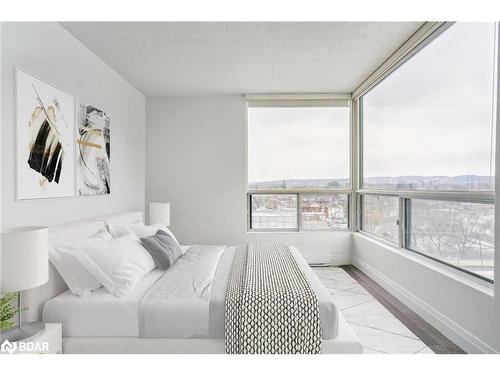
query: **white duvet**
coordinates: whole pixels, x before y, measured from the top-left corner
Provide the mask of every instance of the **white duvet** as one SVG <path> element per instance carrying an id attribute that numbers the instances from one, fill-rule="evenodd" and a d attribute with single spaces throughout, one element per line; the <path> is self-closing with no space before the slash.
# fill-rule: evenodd
<path id="1" fill-rule="evenodd" d="M 219 261 L 225 250 L 225 246 L 193 246 L 187 253 L 180 258 L 155 284 L 146 294 L 141 302 L 140 331 L 142 337 L 209 337 L 209 304 L 211 287 Z"/>

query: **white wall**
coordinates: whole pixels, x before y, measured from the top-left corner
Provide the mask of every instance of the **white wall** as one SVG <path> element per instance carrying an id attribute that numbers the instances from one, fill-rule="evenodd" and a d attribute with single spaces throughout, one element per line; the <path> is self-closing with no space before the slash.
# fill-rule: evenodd
<path id="1" fill-rule="evenodd" d="M 146 113 L 146 201 L 167 201 L 171 203 L 171 228 L 182 243 L 233 244 L 264 241 L 280 241 L 296 245 L 309 262 L 324 262 L 340 264 L 350 263 L 351 234 L 347 232 L 325 233 L 269 233 L 263 234 L 247 233 L 246 202 L 246 105 L 242 96 L 209 96 L 205 97 L 163 97 L 147 98 Z"/>
<path id="2" fill-rule="evenodd" d="M 94 217 L 126 210 L 143 210 L 145 198 L 145 97 L 57 23 L 4 23 L 2 39 L 2 99 L 1 103 L 2 135 L 2 225 L 9 226 L 34 224 L 52 225 Z M 111 118 L 111 195 L 102 197 L 68 198 L 16 202 L 15 197 L 15 166 L 14 162 L 15 146 L 14 128 L 15 124 L 15 66 L 22 68 L 49 82 L 59 88 L 108 112 Z"/>

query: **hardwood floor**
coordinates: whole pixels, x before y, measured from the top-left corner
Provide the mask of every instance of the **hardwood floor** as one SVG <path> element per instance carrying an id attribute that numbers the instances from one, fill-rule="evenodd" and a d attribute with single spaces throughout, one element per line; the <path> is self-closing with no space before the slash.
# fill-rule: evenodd
<path id="1" fill-rule="evenodd" d="M 374 281 L 352 265 L 340 267 L 345 271 L 375 298 L 380 303 L 398 319 L 414 334 L 431 349 L 437 354 L 465 354 L 465 352 L 415 313 L 400 301 L 384 289 Z"/>

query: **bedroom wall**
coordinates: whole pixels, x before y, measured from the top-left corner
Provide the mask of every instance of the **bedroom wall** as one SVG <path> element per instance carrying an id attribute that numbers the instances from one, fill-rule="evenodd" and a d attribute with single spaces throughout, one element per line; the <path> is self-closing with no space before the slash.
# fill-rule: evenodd
<path id="1" fill-rule="evenodd" d="M 143 210 L 145 198 L 145 147 L 145 96 L 136 89 L 77 40 L 65 29 L 57 23 L 4 23 L 2 35 L 2 75 L 1 79 L 2 93 L 2 181 L 2 224 L 6 226 L 29 225 L 53 225 L 95 217 L 127 210 Z M 111 117 L 111 196 L 97 197 L 48 199 L 29 201 L 15 201 L 15 166 L 14 162 L 15 148 L 15 67 L 19 67 L 45 80 L 59 88 L 108 112 Z"/>
<path id="2" fill-rule="evenodd" d="M 171 203 L 171 227 L 181 243 L 234 244 L 249 242 L 285 242 L 296 245 L 309 262 L 345 264 L 350 262 L 351 233 L 347 232 L 319 233 L 247 233 L 246 202 L 246 104 L 243 96 L 208 96 L 204 97 L 161 97 L 147 98 L 146 111 L 146 201 L 166 201 Z"/>

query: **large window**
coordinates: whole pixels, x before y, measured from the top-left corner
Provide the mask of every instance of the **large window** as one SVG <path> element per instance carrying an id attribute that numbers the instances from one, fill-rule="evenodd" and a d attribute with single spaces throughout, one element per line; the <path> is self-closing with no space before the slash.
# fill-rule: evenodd
<path id="1" fill-rule="evenodd" d="M 350 145 L 351 141 L 350 112 L 350 104 L 348 100 L 257 100 L 248 102 L 248 186 L 249 230 L 318 231 L 344 229 L 348 228 L 349 195 L 351 187 L 350 178 Z"/>
<path id="2" fill-rule="evenodd" d="M 361 136 L 360 185 L 360 229 L 389 241 L 395 245 L 421 254 L 493 283 L 494 231 L 494 162 L 496 115 L 497 23 L 456 23 L 449 27 L 374 87 L 360 99 Z"/>
<path id="3" fill-rule="evenodd" d="M 495 39 L 496 25 L 492 23 L 457 23 L 429 44 L 362 98 L 363 118 L 363 187 L 373 189 L 456 190 L 482 190 L 489 191 L 494 189 L 494 139 L 496 106 L 494 101 L 495 93 Z"/>

